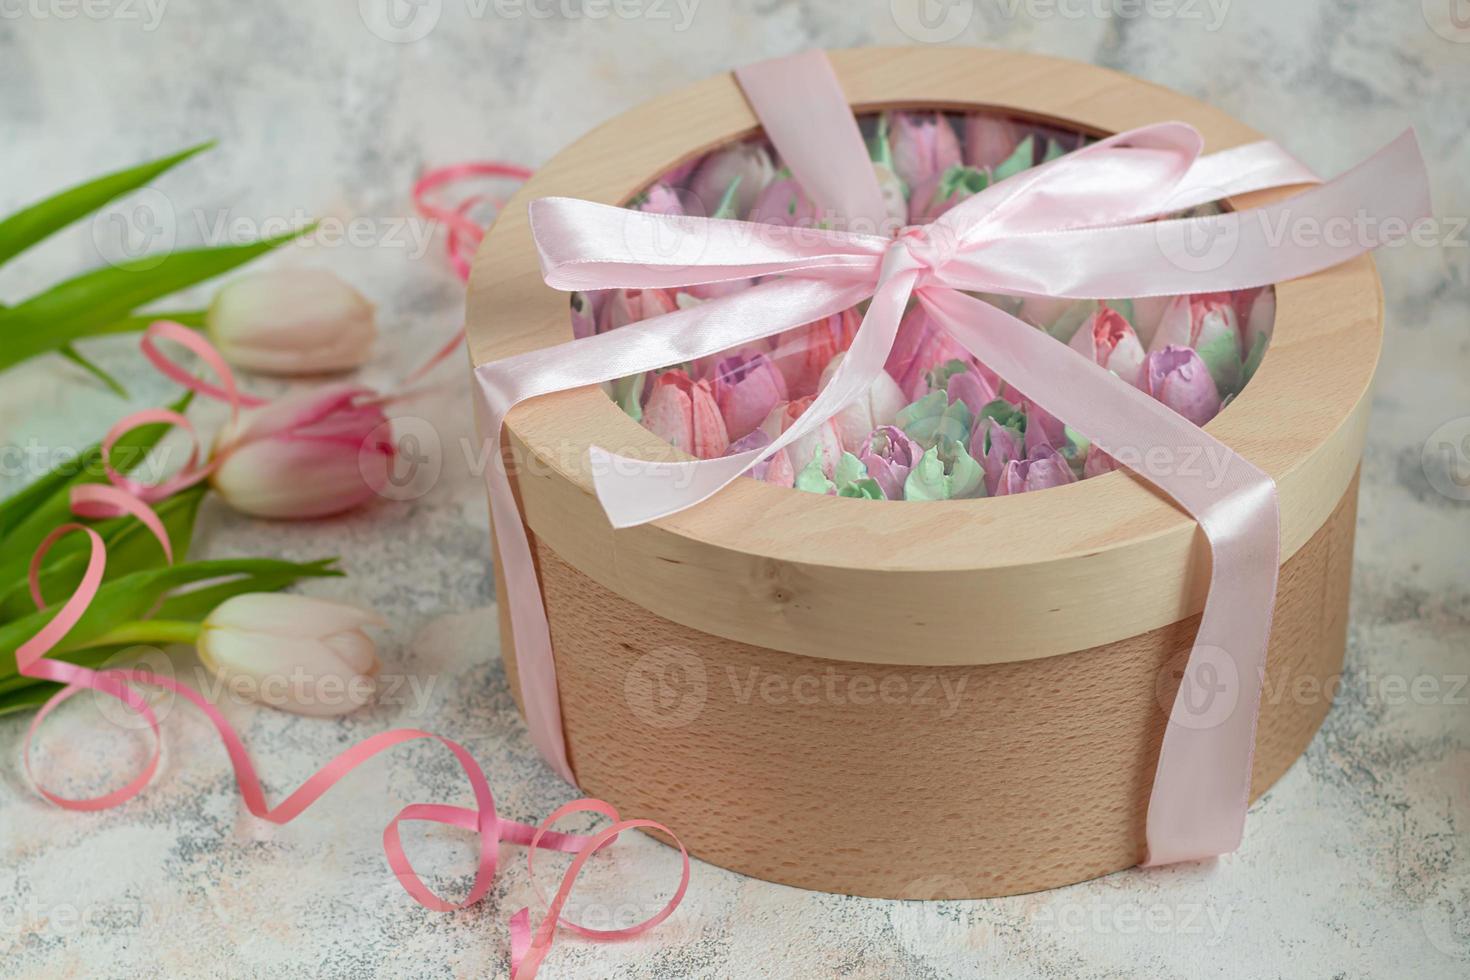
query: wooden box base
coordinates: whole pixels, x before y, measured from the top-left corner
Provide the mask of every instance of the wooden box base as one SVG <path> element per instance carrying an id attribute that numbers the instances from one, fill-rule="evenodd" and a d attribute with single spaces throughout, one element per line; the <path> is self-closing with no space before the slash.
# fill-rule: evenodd
<path id="1" fill-rule="evenodd" d="M 975 666 L 888 666 L 810 658 L 715 637 L 658 617 L 604 588 L 538 544 L 540 568 L 552 633 L 570 758 L 583 790 L 631 814 L 666 823 L 700 859 L 766 880 L 824 891 L 887 898 L 990 898 L 1061 886 L 1136 865 L 1143 856 L 1146 809 L 1165 721 L 1199 617 L 1103 646 L 1051 658 Z M 1329 519 L 1282 568 L 1254 761 L 1252 798 L 1264 792 L 1304 750 L 1329 708 L 1343 660 L 1357 490 L 1356 476 Z M 517 683 L 507 624 L 502 612 L 502 644 L 513 686 Z M 985 629 L 985 597 L 975 596 L 976 629 Z"/>

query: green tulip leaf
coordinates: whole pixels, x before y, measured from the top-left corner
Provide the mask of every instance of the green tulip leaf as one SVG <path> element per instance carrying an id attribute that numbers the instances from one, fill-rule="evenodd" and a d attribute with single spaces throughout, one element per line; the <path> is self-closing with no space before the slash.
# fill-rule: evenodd
<path id="1" fill-rule="evenodd" d="M 127 398 L 127 391 L 112 375 L 96 364 L 85 357 L 71 344 L 67 344 L 58 349 L 58 353 L 65 358 L 92 375 L 116 395 L 121 398 Z"/>
<path id="2" fill-rule="evenodd" d="M 1014 175 L 1032 166 L 1035 154 L 1033 137 L 1029 135 L 1022 139 L 1010 156 L 994 168 L 994 179 L 998 182 Z"/>
<path id="3" fill-rule="evenodd" d="M 158 176 L 195 155 L 213 146 L 213 142 L 205 142 L 163 158 L 96 178 L 68 189 L 19 211 L 0 222 L 0 265 L 58 231 L 92 213 L 114 199 L 142 186 Z"/>

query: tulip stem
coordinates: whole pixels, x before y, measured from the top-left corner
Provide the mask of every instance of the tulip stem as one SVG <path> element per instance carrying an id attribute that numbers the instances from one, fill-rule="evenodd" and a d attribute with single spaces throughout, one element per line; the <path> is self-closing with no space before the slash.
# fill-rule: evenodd
<path id="1" fill-rule="evenodd" d="M 76 650 L 117 645 L 144 644 L 195 643 L 201 628 L 201 623 L 186 621 L 152 620 L 141 620 L 121 624 L 98 636 L 91 638 L 80 644 L 64 646 L 59 652 L 71 652 Z"/>

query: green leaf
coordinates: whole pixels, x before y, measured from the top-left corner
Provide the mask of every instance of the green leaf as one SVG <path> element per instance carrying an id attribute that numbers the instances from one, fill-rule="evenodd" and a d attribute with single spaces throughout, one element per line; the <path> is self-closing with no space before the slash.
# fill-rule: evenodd
<path id="1" fill-rule="evenodd" d="M 70 488 L 76 484 L 105 482 L 99 443 L 55 467 L 44 476 L 0 504 L 0 583 L 8 583 L 24 572 L 37 545 L 55 527 L 72 519 L 69 504 Z M 171 427 L 161 422 L 140 427 L 121 436 L 113 446 L 111 457 L 115 469 L 126 474 L 136 468 Z M 59 542 L 52 555 L 59 558 L 70 547 L 82 547 L 78 540 L 71 538 Z M 192 400 L 192 393 L 186 393 L 168 407 L 173 411 L 183 413 Z"/>
<path id="2" fill-rule="evenodd" d="M 882 489 L 876 481 L 870 478 L 863 478 L 844 485 L 838 491 L 837 495 L 843 497 L 879 500 L 885 499 Z"/>
<path id="3" fill-rule="evenodd" d="M 867 477 L 868 472 L 864 463 L 857 457 L 851 453 L 844 451 L 834 469 L 833 480 L 839 487 Z"/>
<path id="4" fill-rule="evenodd" d="M 816 447 L 813 452 L 813 457 L 796 476 L 794 482 L 794 487 L 802 491 L 824 495 L 835 492 L 835 484 L 826 477 L 821 465 L 821 447 Z"/>
<path id="5" fill-rule="evenodd" d="M 4 347 L 0 351 L 0 370 L 116 323 L 143 305 L 193 285 L 212 279 L 312 230 L 308 227 L 248 244 L 179 251 L 162 258 L 151 256 L 94 270 L 60 284 L 9 309 L 0 311 L 0 336 L 4 336 Z"/>
<path id="6" fill-rule="evenodd" d="M 163 552 L 150 530 L 134 517 L 127 517 L 100 522 L 94 525 L 104 540 L 107 550 L 105 582 L 134 572 L 167 565 Z M 182 491 L 157 505 L 155 510 L 164 526 L 176 557 L 182 559 L 188 552 L 199 507 L 207 489 L 203 484 Z M 71 593 L 81 581 L 89 556 L 88 549 L 76 549 L 57 560 L 49 556 L 39 577 L 43 595 L 55 600 Z M 0 594 L 0 623 L 12 621 L 29 614 L 34 608 L 29 592 L 28 577 L 22 576 L 13 583 L 8 591 Z"/>
<path id="7" fill-rule="evenodd" d="M 89 639 L 102 636 L 119 624 L 145 617 L 160 597 L 173 590 L 191 584 L 240 575 L 266 575 L 329 576 L 341 574 L 321 563 L 302 564 L 273 559 L 252 558 L 198 561 L 132 573 L 103 585 L 84 614 L 65 636 L 66 644 L 73 648 L 84 646 Z M 42 629 L 55 616 L 59 603 L 18 620 L 0 626 L 0 679 L 16 675 L 15 650 Z M 158 616 L 177 619 L 168 610 L 159 609 Z"/>
<path id="8" fill-rule="evenodd" d="M 110 201 L 145 184 L 175 166 L 214 145 L 212 141 L 199 144 L 167 157 L 109 174 L 75 186 L 21 210 L 0 222 L 0 265 L 63 228 L 95 211 Z"/>
<path id="9" fill-rule="evenodd" d="M 1033 165 L 1035 151 L 1033 137 L 1029 135 L 1022 139 L 1010 156 L 994 168 L 994 179 L 998 182 L 1029 168 Z"/>
<path id="10" fill-rule="evenodd" d="M 1043 157 L 1042 163 L 1047 163 L 1065 155 L 1067 151 L 1063 147 L 1055 138 L 1048 138 L 1045 151 Z"/>
<path id="11" fill-rule="evenodd" d="M 291 564 L 281 568 L 256 571 L 231 580 L 178 593 L 165 599 L 158 609 L 155 619 L 201 621 L 216 607 L 227 599 L 240 594 L 278 591 L 305 577 L 338 577 L 344 574 L 334 568 L 335 557 L 297 565 Z"/>
<path id="12" fill-rule="evenodd" d="M 109 373 L 85 357 L 71 344 L 65 344 L 57 351 L 65 358 L 94 376 L 119 397 L 123 398 L 127 397 L 126 389 Z"/>
<path id="13" fill-rule="evenodd" d="M 723 219 L 731 219 L 738 218 L 735 205 L 738 189 L 743 179 L 741 175 L 737 175 L 728 186 L 711 217 Z"/>
<path id="14" fill-rule="evenodd" d="M 205 328 L 206 310 L 189 310 L 187 311 L 162 311 L 129 315 L 90 332 L 87 336 L 99 336 L 137 332 L 141 332 L 154 322 L 161 320 L 172 321 L 194 329 L 201 329 Z"/>

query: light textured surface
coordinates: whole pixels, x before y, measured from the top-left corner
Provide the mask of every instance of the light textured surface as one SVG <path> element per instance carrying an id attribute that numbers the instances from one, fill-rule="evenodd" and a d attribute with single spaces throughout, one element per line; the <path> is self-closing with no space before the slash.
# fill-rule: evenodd
<path id="1" fill-rule="evenodd" d="M 1470 415 L 1465 182 L 1470 152 L 1463 120 L 1470 49 L 1432 30 L 1418 3 L 979 1 L 929 5 L 967 22 L 956 38 L 1094 60 L 1203 97 L 1290 146 L 1319 171 L 1335 173 L 1413 122 L 1426 148 L 1448 244 L 1381 255 L 1390 328 L 1364 466 L 1348 663 L 1336 705 L 1304 758 L 1253 808 L 1244 849 L 1214 866 L 1127 872 L 1047 894 L 984 902 L 898 903 L 799 892 L 699 865 L 684 908 L 651 936 L 609 947 L 565 936 L 547 962 L 546 975 L 647 977 L 1244 976 L 1462 976 L 1470 962 L 1470 690 L 1470 552 L 1466 418 Z M 391 44 L 370 32 L 352 3 L 104 2 L 83 8 L 54 0 L 0 6 L 0 209 L 99 171 L 211 135 L 223 142 L 208 158 L 162 180 L 134 232 L 174 229 L 181 244 L 314 216 L 353 236 L 286 253 L 273 262 L 330 266 L 378 300 L 384 338 L 364 380 L 389 386 L 454 327 L 459 289 L 408 213 L 405 190 L 420 166 L 481 155 L 538 163 L 581 132 L 664 87 L 800 46 L 898 43 L 946 34 L 943 20 L 914 21 L 911 2 L 575 3 L 432 0 L 399 11 L 438 20 L 421 40 Z M 146 797 L 107 814 L 63 814 L 34 800 L 16 771 L 22 722 L 0 719 L 0 973 L 19 976 L 504 975 L 507 915 L 532 897 L 519 848 L 507 847 L 498 887 L 481 907 L 449 916 L 417 909 L 397 885 L 378 851 L 379 828 L 403 802 L 468 799 L 451 759 L 428 746 L 405 749 L 356 775 L 295 824 L 276 829 L 242 814 L 221 752 L 195 712 L 167 712 L 164 767 Z M 487 769 L 507 816 L 537 820 L 572 794 L 535 759 L 495 658 L 485 505 L 464 449 L 470 422 L 464 379 L 448 368 L 436 393 L 405 408 L 440 475 L 420 497 L 309 526 L 262 525 L 207 506 L 196 553 L 342 557 L 352 577 L 308 589 L 379 606 L 394 623 L 384 636 L 385 672 L 403 679 L 380 707 L 332 723 L 228 704 L 277 798 L 351 741 L 396 724 L 427 726 L 467 742 Z M 48 359 L 0 377 L 0 488 L 18 485 L 36 460 L 92 441 L 119 406 L 77 371 Z M 620 844 L 575 905 L 592 925 L 643 914 L 677 871 L 673 856 L 640 838 Z M 115 251 L 115 228 L 83 226 L 5 269 L 0 302 L 12 302 Z M 70 743 L 40 760 L 95 776 L 103 748 L 136 763 L 144 742 L 99 722 L 85 702 L 56 725 Z M 464 888 L 471 843 L 461 835 L 421 830 L 408 832 L 410 850 L 440 888 Z M 89 345 L 145 405 L 167 396 L 126 340 Z M 362 0 L 373 21 L 386 0 Z"/>

